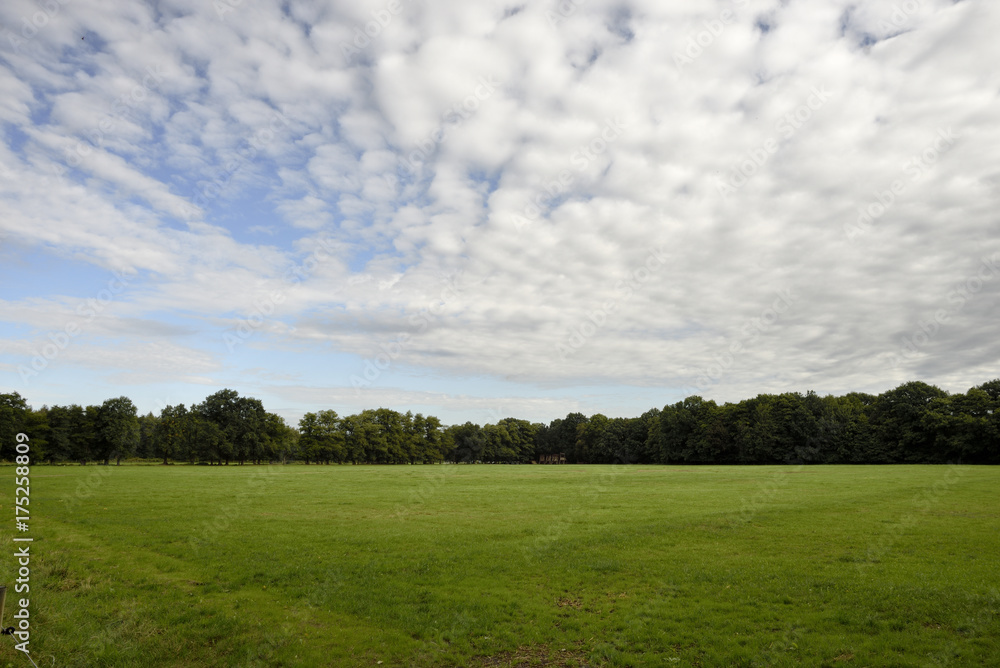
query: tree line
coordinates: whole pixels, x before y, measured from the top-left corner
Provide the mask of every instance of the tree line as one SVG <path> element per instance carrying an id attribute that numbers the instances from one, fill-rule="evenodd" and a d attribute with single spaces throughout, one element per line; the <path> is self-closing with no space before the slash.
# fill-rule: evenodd
<path id="1" fill-rule="evenodd" d="M 229 389 L 217 392 L 198 404 L 165 406 L 158 417 L 150 413 L 140 417 L 133 402 L 126 396 L 109 399 L 98 406 L 45 406 L 34 411 L 18 393 L 0 395 L 0 458 L 11 458 L 11 434 L 24 430 L 30 437 L 35 461 L 86 463 L 92 461 L 108 463 L 130 457 L 161 458 L 165 464 L 172 460 L 215 463 L 272 461 L 287 458 L 298 435 L 280 416 L 265 411 L 260 400 L 241 396 Z"/>
<path id="2" fill-rule="evenodd" d="M 877 395 L 854 393 L 841 396 L 793 393 L 767 394 L 722 406 L 697 395 L 629 419 L 574 413 L 546 424 L 509 417 L 492 424 L 443 425 L 437 417 L 379 408 L 341 417 L 334 409 L 306 413 L 293 429 L 280 416 L 266 411 L 261 401 L 226 388 L 189 407 L 179 404 L 141 417 L 128 397 L 111 398 L 99 406 L 55 406 L 32 409 L 18 393 L 0 394 L 0 459 L 13 459 L 16 432 L 28 432 L 36 462 L 104 462 L 131 457 L 217 465 L 297 461 L 309 464 L 418 464 L 445 462 L 529 463 L 544 455 L 564 453 L 570 463 L 707 464 L 840 463 L 1000 463 L 1000 382 L 998 378 L 955 395 L 917 380 Z"/>

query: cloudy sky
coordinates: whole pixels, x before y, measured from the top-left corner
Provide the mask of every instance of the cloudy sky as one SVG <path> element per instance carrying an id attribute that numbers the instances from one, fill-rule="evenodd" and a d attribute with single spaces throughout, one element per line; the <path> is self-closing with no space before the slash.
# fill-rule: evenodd
<path id="1" fill-rule="evenodd" d="M 96 403 L 125 393 L 143 412 L 200 400 L 225 386 L 258 398 L 294 423 L 303 412 L 331 407 L 342 413 L 382 406 L 483 423 L 510 415 L 544 422 L 574 411 L 632 416 L 695 393 L 722 402 L 779 391 L 878 392 L 917 378 L 956 392 L 999 376 L 998 297 L 1000 293 L 1000 6 L 986 0 L 781 0 L 459 2 L 440 0 L 165 0 L 159 1 L 3 0 L 0 20 L 0 391 L 18 391 L 32 404 Z"/>

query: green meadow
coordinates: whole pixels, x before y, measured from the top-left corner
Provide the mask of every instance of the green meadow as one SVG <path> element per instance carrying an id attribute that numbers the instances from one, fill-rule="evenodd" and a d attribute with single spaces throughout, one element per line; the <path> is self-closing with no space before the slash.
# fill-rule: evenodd
<path id="1" fill-rule="evenodd" d="M 31 468 L 30 648 L 37 666 L 845 666 L 1000 666 L 1000 468 L 917 466 L 769 466 L 751 467 L 426 465 L 422 466 L 34 466 Z M 2 506 L 9 518 L 1 539 L 0 582 L 9 585 L 4 626 L 16 608 L 13 526 L 14 468 L 2 466 Z M 0 666 L 31 666 L 4 636 Z"/>

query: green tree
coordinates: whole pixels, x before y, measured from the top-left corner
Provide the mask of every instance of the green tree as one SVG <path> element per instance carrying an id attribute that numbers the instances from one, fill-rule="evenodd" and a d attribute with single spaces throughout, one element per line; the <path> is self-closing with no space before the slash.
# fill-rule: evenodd
<path id="1" fill-rule="evenodd" d="M 575 447 L 572 451 L 574 460 L 583 463 L 602 463 L 611 457 L 609 448 L 615 447 L 609 444 L 609 440 L 613 440 L 613 436 L 606 433 L 610 426 L 610 419 L 599 413 L 590 417 L 588 421 L 579 424 L 577 430 L 577 439 Z"/>
<path id="2" fill-rule="evenodd" d="M 536 438 L 537 426 L 526 420 L 509 417 L 501 420 L 497 423 L 505 428 L 510 440 L 510 448 L 513 454 L 511 461 L 522 463 L 527 463 L 532 460 Z"/>
<path id="3" fill-rule="evenodd" d="M 98 446 L 101 406 L 88 406 L 84 409 L 78 406 L 70 406 L 71 413 L 76 424 L 72 455 L 73 461 L 79 461 L 81 465 L 85 465 L 87 461 L 98 458 Z"/>
<path id="4" fill-rule="evenodd" d="M 232 445 L 223 430 L 218 424 L 192 409 L 189 413 L 188 420 L 188 431 L 189 437 L 187 448 L 187 457 L 193 461 L 203 461 L 220 465 L 226 464 L 233 459 L 233 452 Z"/>
<path id="5" fill-rule="evenodd" d="M 285 419 L 276 414 L 267 412 L 264 417 L 266 441 L 265 450 L 266 457 L 270 461 L 278 460 L 284 463 L 293 455 L 297 444 L 298 432 L 286 424 Z"/>
<path id="6" fill-rule="evenodd" d="M 300 455 L 307 461 L 324 462 L 328 464 L 332 461 L 342 462 L 347 454 L 345 431 L 341 428 L 340 419 L 336 412 L 332 410 L 324 410 L 317 413 L 306 413 L 300 420 L 299 426 L 300 436 Z"/>
<path id="7" fill-rule="evenodd" d="M 458 463 L 473 463 L 481 460 L 486 443 L 486 439 L 481 426 L 471 422 L 467 422 L 462 425 L 453 425 L 446 429 L 447 437 L 453 444 L 449 457 L 450 461 Z"/>
<path id="8" fill-rule="evenodd" d="M 413 415 L 409 410 L 404 416 L 403 422 L 404 426 L 406 442 L 405 450 L 407 451 L 409 459 L 409 463 L 426 462 L 425 424 L 425 420 L 422 414 Z"/>
<path id="9" fill-rule="evenodd" d="M 139 417 L 139 431 L 140 429 L 139 443 L 136 452 L 136 456 L 146 459 L 157 457 L 158 455 L 155 433 L 159 418 L 148 412 L 147 414 Z"/>
<path id="10" fill-rule="evenodd" d="M 346 460 L 354 464 L 362 463 L 367 461 L 367 452 L 366 431 L 359 415 L 351 415 L 342 419 L 340 423 L 340 431 L 344 434 L 346 455 Z"/>
<path id="11" fill-rule="evenodd" d="M 696 395 L 670 406 L 665 406 L 660 415 L 659 426 L 659 462 L 664 463 L 697 462 L 712 462 L 711 456 L 714 444 L 708 439 L 711 432 L 712 420 L 719 408 L 712 399 L 707 401 Z"/>
<path id="12" fill-rule="evenodd" d="M 46 458 L 48 462 L 66 461 L 69 457 L 72 434 L 68 408 L 56 405 L 44 409 L 47 414 L 47 421 L 49 426 L 48 443 Z"/>
<path id="13" fill-rule="evenodd" d="M 121 458 L 129 456 L 135 449 L 139 441 L 139 426 L 136 407 L 128 397 L 123 396 L 106 400 L 100 408 L 98 415 L 98 430 L 97 439 L 98 455 L 108 466 L 111 457 L 115 457 L 117 465 L 120 465 Z"/>
<path id="14" fill-rule="evenodd" d="M 644 464 L 656 462 L 656 451 L 654 443 L 650 439 L 650 435 L 655 433 L 659 427 L 660 409 L 654 408 L 647 411 L 637 418 L 630 420 L 626 452 L 621 456 L 621 461 L 626 461 Z"/>
<path id="15" fill-rule="evenodd" d="M 422 425 L 423 451 L 423 461 L 426 463 L 439 462 L 443 460 L 449 448 L 447 444 L 440 420 L 434 416 L 423 417 L 419 412 L 416 417 L 417 431 L 419 435 Z"/>
<path id="16" fill-rule="evenodd" d="M 299 455 L 307 465 L 314 461 L 318 462 L 320 457 L 321 442 L 320 441 L 320 430 L 317 413 L 307 412 L 300 418 L 299 425 Z"/>
<path id="17" fill-rule="evenodd" d="M 408 442 L 402 415 L 394 410 L 384 408 L 380 408 L 373 411 L 364 411 L 363 414 L 376 425 L 378 447 L 380 452 L 377 463 L 404 463 L 410 461 L 410 453 L 407 448 Z"/>
<path id="18" fill-rule="evenodd" d="M 190 454 L 192 437 L 191 431 L 193 417 L 183 403 L 175 406 L 165 406 L 162 410 L 158 421 L 154 429 L 154 436 L 156 444 L 156 450 L 163 459 L 163 465 L 169 464 L 169 459 L 187 458 Z"/>
<path id="19" fill-rule="evenodd" d="M 966 393 L 934 398 L 928 405 L 922 421 L 925 431 L 934 434 L 933 452 L 929 459 L 930 463 L 942 463 L 948 461 L 960 461 L 968 463 L 991 463 L 991 450 L 995 451 L 997 438 L 995 421 L 992 419 L 998 405 L 985 390 L 971 387 Z"/>
<path id="20" fill-rule="evenodd" d="M 569 461 L 578 462 L 582 461 L 577 450 L 577 440 L 579 426 L 588 422 L 588 417 L 580 413 L 570 413 L 565 418 L 552 421 L 544 433 L 544 440 L 539 442 L 534 456 L 565 453 Z"/>
<path id="21" fill-rule="evenodd" d="M 28 406 L 24 398 L 18 392 L 0 394 L 0 452 L 5 460 L 12 461 L 15 455 L 16 435 L 24 431 Z M 33 435 L 28 434 L 29 438 Z"/>
<path id="22" fill-rule="evenodd" d="M 815 449 L 817 460 L 822 463 L 857 463 L 865 461 L 864 457 L 874 449 L 874 433 L 869 421 L 868 408 L 875 400 L 875 396 L 861 393 L 851 393 L 841 397 L 829 396 L 822 398 L 823 406 L 816 420 L 816 432 L 808 444 Z"/>
<path id="23" fill-rule="evenodd" d="M 24 430 L 30 438 L 32 457 L 35 461 L 52 461 L 49 452 L 49 442 L 51 430 L 48 420 L 48 409 L 44 407 L 36 411 L 29 409 L 24 416 Z"/>
<path id="24" fill-rule="evenodd" d="M 874 449 L 866 459 L 870 463 L 926 463 L 935 460 L 934 446 L 936 439 L 935 433 L 924 420 L 924 415 L 928 410 L 933 400 L 947 397 L 947 393 L 938 388 L 915 380 L 885 392 L 878 396 L 871 408 L 871 419 L 877 437 Z"/>
<path id="25" fill-rule="evenodd" d="M 224 440 L 219 449 L 219 456 L 228 464 L 233 458 L 241 464 L 248 460 L 259 463 L 264 454 L 264 448 L 266 444 L 266 413 L 260 400 L 248 397 L 240 397 L 235 390 L 225 389 L 212 394 L 191 410 L 202 417 L 214 423 L 220 428 Z"/>
<path id="26" fill-rule="evenodd" d="M 506 463 L 526 463 L 530 461 L 534 453 L 535 435 L 535 427 L 528 421 L 509 417 L 501 420 L 496 424 L 488 424 L 482 427 L 481 433 L 484 438 L 484 446 L 480 456 L 483 461 Z"/>

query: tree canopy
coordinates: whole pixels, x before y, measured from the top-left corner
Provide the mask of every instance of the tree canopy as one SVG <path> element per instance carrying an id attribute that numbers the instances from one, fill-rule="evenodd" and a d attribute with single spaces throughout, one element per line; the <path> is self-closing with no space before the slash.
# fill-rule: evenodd
<path id="1" fill-rule="evenodd" d="M 332 408 L 304 414 L 294 429 L 279 415 L 266 411 L 261 401 L 224 388 L 197 404 L 165 406 L 158 415 L 138 416 L 132 401 L 124 396 L 106 400 L 101 406 L 55 406 L 32 409 L 18 393 L 0 394 L 0 458 L 12 459 L 16 433 L 29 432 L 35 458 L 51 462 L 119 461 L 130 456 L 212 464 L 302 461 L 307 464 L 421 464 L 441 462 L 530 463 L 545 455 L 564 454 L 571 463 L 751 464 L 796 463 L 1000 463 L 1000 378 L 955 395 L 917 380 L 876 395 L 852 393 L 842 396 L 793 393 L 766 394 L 724 405 L 695 395 L 632 418 L 572 413 L 543 425 L 509 416 L 491 424 L 443 425 L 437 417 L 379 408 L 342 416 Z"/>

